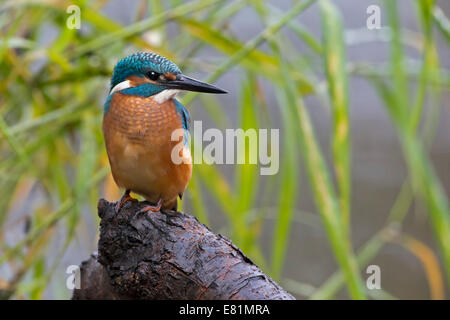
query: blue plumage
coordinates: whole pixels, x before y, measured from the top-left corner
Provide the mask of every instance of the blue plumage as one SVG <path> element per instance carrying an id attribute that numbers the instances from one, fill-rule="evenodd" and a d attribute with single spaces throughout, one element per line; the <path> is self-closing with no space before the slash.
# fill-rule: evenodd
<path id="1" fill-rule="evenodd" d="M 120 91 L 121 93 L 129 95 L 134 95 L 144 97 L 149 97 L 154 95 L 166 89 L 166 87 L 161 85 L 157 85 L 149 83 L 145 83 L 135 87 L 131 87 Z"/>
<path id="2" fill-rule="evenodd" d="M 188 110 L 176 99 L 174 99 L 176 109 L 180 116 L 181 116 L 183 129 L 185 129 L 185 132 L 183 141 L 186 146 L 188 145 L 189 138 L 190 122 L 190 116 Z"/>
<path id="3" fill-rule="evenodd" d="M 182 119 L 183 128 L 189 131 L 190 129 L 190 117 L 187 109 L 176 99 L 174 99 L 177 112 L 179 113 Z"/>
<path id="4" fill-rule="evenodd" d="M 104 115 L 105 114 L 108 112 L 108 111 L 111 105 L 111 101 L 113 94 L 110 94 L 107 98 L 103 106 Z"/>
<path id="5" fill-rule="evenodd" d="M 154 71 L 158 73 L 165 74 L 169 72 L 175 75 L 181 74 L 181 72 L 177 65 L 165 58 L 154 53 L 142 52 L 138 52 L 128 56 L 120 60 L 115 67 L 111 81 L 111 89 L 119 83 L 126 80 L 127 77 L 132 75 L 143 76 L 150 71 Z"/>
<path id="6" fill-rule="evenodd" d="M 156 54 L 147 52 L 137 52 L 120 60 L 115 67 L 111 81 L 111 89 L 115 87 L 118 84 L 126 80 L 130 76 L 136 76 L 145 77 L 145 74 L 152 71 L 162 74 L 171 73 L 175 75 L 181 74 L 181 72 L 177 65 L 165 58 Z M 148 83 L 143 85 L 122 90 L 121 93 L 146 97 L 154 95 L 166 89 L 166 86 Z M 104 113 L 108 112 L 113 94 L 115 93 L 109 95 L 104 105 Z"/>

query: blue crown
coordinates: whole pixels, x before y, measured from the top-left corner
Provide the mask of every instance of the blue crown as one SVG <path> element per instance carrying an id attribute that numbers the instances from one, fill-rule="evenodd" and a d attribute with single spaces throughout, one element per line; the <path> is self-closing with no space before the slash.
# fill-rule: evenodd
<path id="1" fill-rule="evenodd" d="M 181 73 L 181 72 L 177 65 L 162 56 L 153 53 L 145 52 L 137 52 L 122 59 L 116 64 L 111 81 L 111 88 L 112 88 L 119 83 L 126 80 L 127 77 L 133 75 L 143 76 L 150 71 L 154 71 L 158 73 L 165 74 L 169 72 L 176 75 Z"/>

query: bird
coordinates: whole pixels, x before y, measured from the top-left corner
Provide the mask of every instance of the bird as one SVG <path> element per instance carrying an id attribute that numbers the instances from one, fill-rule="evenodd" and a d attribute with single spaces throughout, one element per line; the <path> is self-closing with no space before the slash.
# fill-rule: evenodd
<path id="1" fill-rule="evenodd" d="M 155 53 L 147 52 L 137 52 L 120 59 L 115 66 L 111 77 L 109 94 L 104 104 L 102 129 L 112 175 L 117 186 L 126 190 L 115 206 L 117 213 L 125 203 L 133 199 L 130 192 L 143 196 L 148 203 L 141 212 L 176 211 L 178 196 L 181 200 L 192 174 L 192 161 L 188 142 L 190 126 L 190 116 L 188 110 L 175 98 L 178 91 L 190 91 L 220 94 L 227 93 L 225 90 L 189 77 L 183 74 L 175 63 Z M 181 144 L 175 153 L 182 161 L 172 161 L 172 151 Z M 172 139 L 172 133 L 176 130 L 181 130 L 182 134 L 176 139 Z"/>

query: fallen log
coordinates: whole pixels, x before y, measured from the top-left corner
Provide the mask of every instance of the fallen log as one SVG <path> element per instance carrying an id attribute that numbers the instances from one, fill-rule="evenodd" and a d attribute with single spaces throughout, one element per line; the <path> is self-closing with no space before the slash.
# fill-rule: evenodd
<path id="1" fill-rule="evenodd" d="M 74 290 L 72 299 L 232 299 L 267 299 L 288 300 L 295 299 L 261 270 L 238 248 L 226 237 L 212 232 L 195 218 L 181 212 L 166 213 L 156 212 L 138 213 L 146 204 L 136 200 L 127 202 L 117 214 L 114 204 L 101 199 L 98 204 L 98 214 L 101 219 L 98 252 L 81 264 L 81 288 Z"/>

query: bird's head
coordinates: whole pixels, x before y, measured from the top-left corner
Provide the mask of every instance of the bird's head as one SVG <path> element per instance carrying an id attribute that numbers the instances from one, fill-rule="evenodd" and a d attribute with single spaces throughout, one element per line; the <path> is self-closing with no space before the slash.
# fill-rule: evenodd
<path id="1" fill-rule="evenodd" d="M 111 81 L 111 85 L 110 94 L 119 91 L 128 94 L 134 94 L 147 97 L 149 96 L 158 95 L 163 98 L 169 98 L 175 94 L 178 90 L 182 90 L 211 93 L 226 93 L 226 91 L 212 85 L 193 79 L 182 74 L 177 65 L 165 58 L 153 53 L 143 52 L 139 52 L 128 56 L 120 60 L 115 67 Z M 167 91 L 174 94 L 159 94 L 167 90 Z"/>

